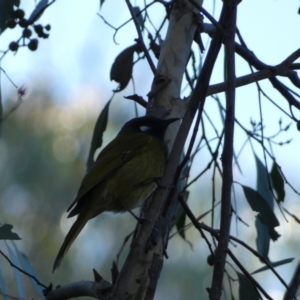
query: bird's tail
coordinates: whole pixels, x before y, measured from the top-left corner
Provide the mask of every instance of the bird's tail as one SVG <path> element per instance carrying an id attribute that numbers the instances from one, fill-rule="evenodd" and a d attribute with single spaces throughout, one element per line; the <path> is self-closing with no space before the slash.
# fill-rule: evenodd
<path id="1" fill-rule="evenodd" d="M 62 260 L 64 256 L 74 241 L 90 218 L 88 214 L 86 212 L 82 212 L 74 223 L 68 233 L 58 253 L 53 266 L 53 272 L 59 267 Z"/>

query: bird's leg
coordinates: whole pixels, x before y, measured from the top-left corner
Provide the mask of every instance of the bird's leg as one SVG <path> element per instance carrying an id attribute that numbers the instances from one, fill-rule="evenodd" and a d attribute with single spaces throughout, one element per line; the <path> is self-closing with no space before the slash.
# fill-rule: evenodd
<path id="1" fill-rule="evenodd" d="M 129 209 L 126 205 L 122 204 L 122 205 L 126 211 L 130 213 L 139 223 L 143 223 L 146 219 L 142 218 L 143 217 L 138 217 L 137 215 L 132 212 L 133 211 Z"/>
<path id="2" fill-rule="evenodd" d="M 161 178 L 156 178 L 153 180 L 157 185 L 157 187 L 164 189 L 170 189 L 168 187 L 161 185 L 160 181 L 161 183 Z"/>

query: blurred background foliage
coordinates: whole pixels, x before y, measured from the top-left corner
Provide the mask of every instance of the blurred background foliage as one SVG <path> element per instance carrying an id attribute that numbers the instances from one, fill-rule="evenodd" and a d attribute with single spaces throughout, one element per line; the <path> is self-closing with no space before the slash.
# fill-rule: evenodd
<path id="1" fill-rule="evenodd" d="M 53 262 L 59 248 L 74 219 L 66 219 L 65 211 L 73 199 L 86 169 L 86 162 L 93 130 L 97 115 L 105 105 L 100 94 L 77 101 L 61 102 L 53 96 L 46 83 L 39 82 L 39 89 L 32 90 L 25 100 L 3 123 L 3 135 L 0 141 L 0 171 L 1 175 L 0 188 L 0 200 L 1 222 L 11 224 L 22 240 L 13 242 L 17 248 L 26 255 L 38 275 L 41 282 L 47 286 L 51 281 L 54 286 L 82 279 L 93 280 L 92 268 L 96 269 L 104 278 L 111 280 L 110 269 L 119 252 L 126 236 L 131 233 L 135 226 L 135 221 L 130 214 L 118 214 L 106 213 L 89 222 L 66 256 L 59 270 L 51 274 Z M 212 270 L 206 261 L 209 255 L 207 248 L 196 229 L 192 228 L 185 232 L 187 243 L 173 229 L 168 248 L 169 259 L 166 260 L 159 283 L 156 299 L 207 299 L 207 294 L 202 293 L 210 284 Z M 278 215 L 281 225 L 278 230 L 282 236 L 271 248 L 270 257 L 274 260 L 298 256 L 298 234 L 292 229 L 299 225 L 290 217 L 286 223 L 282 215 Z M 134 115 L 133 104 L 124 99 L 116 97 L 111 104 L 108 128 L 104 135 L 104 145 L 115 136 L 124 122 Z M 248 227 L 237 221 L 233 222 L 233 231 L 255 249 L 256 234 L 253 223 L 255 215 L 249 208 L 241 192 L 236 188 L 236 198 L 238 202 L 239 214 L 250 226 Z M 202 214 L 211 208 L 211 189 L 210 178 L 211 174 L 207 174 L 201 182 L 189 188 L 190 193 L 189 204 L 196 215 Z M 20 284 L 25 285 L 24 297 L 37 295 L 27 277 L 23 275 L 23 283 L 16 281 L 13 270 L 4 257 L 0 256 L 1 271 L 9 294 L 14 294 Z M 252 271 L 262 266 L 253 255 L 243 255 L 244 249 L 237 245 L 235 252 L 240 254 L 241 261 Z M 255 277 L 273 285 L 274 278 L 268 271 L 255 275 Z M 15 105 L 16 94 L 11 92 L 11 97 L 5 101 L 5 106 L 9 108 Z M 190 178 L 199 173 L 199 166 L 206 163 L 196 161 Z M 281 275 L 290 277 L 292 272 L 290 267 L 283 265 Z M 128 242 L 118 259 L 121 266 L 128 249 Z M 294 198 L 290 211 L 295 213 L 298 199 Z M 227 265 L 231 277 L 236 278 L 236 273 Z M 7 252 L 5 243 L 0 241 L 2 251 Z M 202 220 L 209 224 L 210 216 Z M 239 289 L 237 284 L 234 289 Z"/>
<path id="2" fill-rule="evenodd" d="M 84 279 L 93 279 L 92 268 L 96 269 L 104 278 L 110 280 L 110 269 L 123 243 L 124 239 L 135 228 L 135 221 L 130 214 L 114 215 L 108 212 L 89 222 L 76 242 L 68 253 L 60 269 L 52 275 L 51 272 L 54 259 L 68 229 L 75 220 L 66 218 L 65 212 L 75 195 L 86 168 L 86 161 L 93 129 L 96 119 L 94 107 L 99 107 L 99 103 L 90 103 L 86 105 L 85 101 L 62 104 L 54 98 L 46 85 L 41 85 L 40 89 L 32 90 L 26 100 L 3 122 L 3 135 L 0 141 L 0 170 L 1 174 L 0 189 L 0 199 L 1 222 L 11 224 L 22 240 L 14 242 L 18 249 L 26 255 L 39 276 L 39 280 L 47 286 L 51 281 L 54 285 Z M 189 299 L 198 299 L 199 295 L 209 283 L 208 266 L 205 262 L 208 254 L 206 247 L 197 240 L 193 240 L 193 249 L 201 247 L 205 252 L 191 251 L 191 246 L 176 235 L 171 239 L 168 253 L 171 259 L 166 260 L 158 290 L 158 295 L 168 295 L 168 299 L 181 299 L 189 294 Z M 108 128 L 104 137 L 104 145 L 115 135 L 126 120 L 133 113 L 133 109 L 123 110 L 122 103 L 127 101 L 127 105 L 132 107 L 131 103 L 126 100 L 116 98 L 112 103 Z M 16 295 L 11 292 L 18 289 L 13 270 L 1 255 L 1 271 L 7 285 L 9 294 Z M 25 296 L 33 297 L 36 293 L 24 274 Z M 11 98 L 5 101 L 5 106 L 12 108 L 15 104 L 15 94 L 11 93 Z M 198 211 L 204 211 L 203 189 L 199 200 L 197 196 Z M 118 261 L 122 263 L 128 248 L 128 242 Z M 193 261 L 194 254 L 203 267 L 199 268 Z M 1 250 L 7 253 L 5 244 L 1 241 Z M 174 287 L 174 281 L 183 283 Z M 185 235 L 190 239 L 190 231 Z M 197 231 L 192 234 L 198 236 Z"/>

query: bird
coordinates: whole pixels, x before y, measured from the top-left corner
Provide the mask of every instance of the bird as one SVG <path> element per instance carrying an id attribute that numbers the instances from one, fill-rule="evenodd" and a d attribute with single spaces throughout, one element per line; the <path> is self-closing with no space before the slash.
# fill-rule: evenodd
<path id="1" fill-rule="evenodd" d="M 140 206 L 157 188 L 166 166 L 168 153 L 164 138 L 166 130 L 170 124 L 180 119 L 178 118 L 162 119 L 150 115 L 134 118 L 125 123 L 117 135 L 100 153 L 92 166 L 85 175 L 80 186 L 76 197 L 67 210 L 69 218 L 74 216 L 78 216 L 66 236 L 54 262 L 53 268 L 53 272 L 59 267 L 64 256 L 85 225 L 89 220 L 106 211 L 110 211 L 116 213 L 130 211 L 135 208 Z"/>

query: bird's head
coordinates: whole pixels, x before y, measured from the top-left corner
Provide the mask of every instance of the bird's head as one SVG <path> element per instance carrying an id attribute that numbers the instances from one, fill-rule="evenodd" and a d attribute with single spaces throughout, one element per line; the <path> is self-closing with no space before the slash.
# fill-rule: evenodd
<path id="1" fill-rule="evenodd" d="M 126 124 L 122 127 L 121 132 L 123 131 L 144 132 L 154 136 L 160 139 L 163 139 L 167 128 L 170 124 L 180 119 L 178 118 L 162 119 L 152 116 L 148 115 L 150 116 L 145 116 L 137 118 L 132 119 L 125 123 Z"/>

